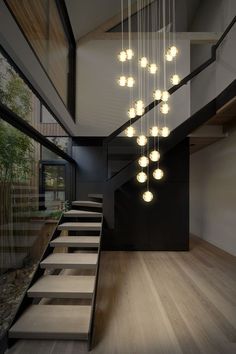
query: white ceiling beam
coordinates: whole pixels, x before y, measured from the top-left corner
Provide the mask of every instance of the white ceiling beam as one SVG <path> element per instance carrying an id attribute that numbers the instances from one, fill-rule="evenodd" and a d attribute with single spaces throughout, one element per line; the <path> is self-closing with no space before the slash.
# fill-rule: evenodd
<path id="1" fill-rule="evenodd" d="M 214 32 L 176 32 L 174 37 L 178 40 L 188 40 L 193 44 L 215 44 L 218 40 L 220 37 L 222 33 Z M 87 36 L 86 40 L 121 40 L 122 38 L 122 33 L 120 32 L 94 32 L 90 34 L 89 39 Z M 133 32 L 132 35 L 132 39 L 137 39 L 138 37 L 138 32 Z M 124 40 L 128 40 L 128 33 L 124 31 Z M 151 39 L 153 34 L 154 33 L 150 32 L 149 33 L 145 32 L 147 38 L 148 34 L 150 39 Z M 159 33 L 159 39 L 163 39 L 163 32 Z M 81 44 L 81 40 L 79 40 L 78 44 Z"/>

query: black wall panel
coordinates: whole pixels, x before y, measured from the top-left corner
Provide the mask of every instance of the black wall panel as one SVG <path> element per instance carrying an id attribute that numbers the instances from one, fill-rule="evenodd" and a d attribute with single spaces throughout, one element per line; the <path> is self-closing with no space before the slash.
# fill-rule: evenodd
<path id="1" fill-rule="evenodd" d="M 115 226 L 114 230 L 106 230 L 104 244 L 104 249 L 115 250 L 154 250 L 183 251 L 188 250 L 189 244 L 189 144 L 187 138 L 167 154 L 161 163 L 161 167 L 165 173 L 163 180 L 157 181 L 151 178 L 150 190 L 154 192 L 154 198 L 151 203 L 147 203 L 142 200 L 142 194 L 146 187 L 138 183 L 134 178 L 125 184 L 115 192 Z"/>
<path id="2" fill-rule="evenodd" d="M 143 201 L 141 196 L 146 187 L 137 182 L 135 177 L 130 180 L 118 189 L 110 190 L 106 199 L 106 209 L 109 213 L 115 204 L 115 225 L 114 229 L 107 228 L 104 232 L 104 239 L 103 248 L 109 250 L 167 250 L 171 251 L 178 250 L 188 250 L 189 240 L 189 145 L 188 138 L 167 153 L 161 161 L 160 166 L 164 171 L 165 175 L 162 181 L 156 181 L 151 176 L 150 189 L 154 194 L 154 199 L 150 204 Z M 78 165 L 77 176 L 77 198 L 86 199 L 88 193 L 104 193 L 107 184 L 106 179 L 105 161 L 103 152 L 102 139 L 96 138 L 79 138 L 74 141 L 73 152 L 73 157 L 76 161 Z M 112 195 L 114 195 L 114 205 Z"/>
<path id="3" fill-rule="evenodd" d="M 76 176 L 76 198 L 79 199 L 86 200 L 89 193 L 103 193 L 103 186 L 105 178 L 105 171 L 103 153 L 103 149 L 102 144 L 103 138 L 94 138 L 86 137 L 84 138 L 80 138 L 74 139 L 73 144 L 72 151 L 72 155 L 78 166 Z"/>

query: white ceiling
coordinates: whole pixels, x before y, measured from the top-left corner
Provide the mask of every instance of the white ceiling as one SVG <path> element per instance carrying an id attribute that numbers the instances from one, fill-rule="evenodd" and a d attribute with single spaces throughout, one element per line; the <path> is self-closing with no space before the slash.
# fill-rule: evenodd
<path id="1" fill-rule="evenodd" d="M 75 37 L 78 41 L 79 38 L 93 30 L 107 20 L 116 15 L 120 12 L 121 0 L 65 0 L 67 7 L 68 12 L 71 22 Z M 132 0 L 133 2 L 137 0 Z"/>
<path id="2" fill-rule="evenodd" d="M 120 8 L 121 0 L 65 0 L 75 37 L 77 40 L 86 34 L 93 30 L 107 20 L 116 15 L 120 12 Z M 178 31 L 187 31 L 193 20 L 196 12 L 201 0 L 176 0 L 176 26 Z M 132 2 L 136 2 L 136 0 L 132 0 Z"/>

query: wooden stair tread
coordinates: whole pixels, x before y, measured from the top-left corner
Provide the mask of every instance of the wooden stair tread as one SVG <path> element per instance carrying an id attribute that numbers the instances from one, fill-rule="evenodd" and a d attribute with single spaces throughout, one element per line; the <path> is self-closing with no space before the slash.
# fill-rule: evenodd
<path id="1" fill-rule="evenodd" d="M 31 305 L 22 315 L 13 326 L 9 329 L 9 338 L 22 338 L 35 339 L 39 338 L 48 339 L 88 339 L 89 326 L 91 313 L 91 306 L 67 305 Z"/>
<path id="2" fill-rule="evenodd" d="M 102 203 L 93 201 L 89 201 L 89 200 L 87 201 L 74 201 L 73 200 L 72 205 L 78 206 L 82 206 L 97 207 L 102 208 Z"/>
<path id="3" fill-rule="evenodd" d="M 50 243 L 52 247 L 77 247 L 82 247 L 80 246 L 87 247 L 98 247 L 100 242 L 100 236 L 61 236 L 56 238 Z"/>
<path id="4" fill-rule="evenodd" d="M 94 290 L 95 280 L 95 276 L 86 276 L 64 275 L 47 275 L 40 278 L 27 292 L 28 296 L 31 297 L 59 298 L 91 298 Z"/>
<path id="5" fill-rule="evenodd" d="M 102 215 L 102 213 L 98 212 L 90 211 L 74 210 L 70 210 L 66 212 L 64 212 L 64 216 L 67 217 L 101 217 Z"/>
<path id="6" fill-rule="evenodd" d="M 58 230 L 72 230 L 76 231 L 85 230 L 91 231 L 89 230 L 98 231 L 101 229 L 102 224 L 100 221 L 99 223 L 93 222 L 65 222 L 67 223 L 63 223 L 58 226 Z"/>
<path id="7" fill-rule="evenodd" d="M 103 199 L 103 194 L 88 194 L 89 199 L 90 198 L 94 198 Z"/>
<path id="8" fill-rule="evenodd" d="M 46 258 L 40 263 L 41 268 L 46 269 L 64 269 L 83 268 L 90 269 L 88 268 L 93 268 L 97 265 L 98 255 L 97 253 L 55 253 L 50 255 Z"/>

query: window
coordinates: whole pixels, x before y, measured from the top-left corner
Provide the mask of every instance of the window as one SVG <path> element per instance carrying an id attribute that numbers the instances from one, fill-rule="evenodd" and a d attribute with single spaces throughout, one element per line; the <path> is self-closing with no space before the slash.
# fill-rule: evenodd
<path id="1" fill-rule="evenodd" d="M 20 76 L 2 53 L 0 51 L 0 102 L 7 106 L 7 107 L 21 118 L 25 120 L 43 135 L 64 151 L 69 154 L 71 146 L 70 140 L 71 140 L 64 128 L 60 125 L 49 111 Z"/>
<path id="2" fill-rule="evenodd" d="M 71 112 L 74 116 L 74 102 L 71 101 L 71 96 L 74 95 L 74 82 L 75 70 L 74 66 L 75 48 L 74 38 L 72 32 L 69 22 L 64 20 L 68 17 L 65 5 L 63 1 L 49 0 L 5 0 L 26 37 L 44 68 L 54 85 L 60 96 Z"/>
<path id="3" fill-rule="evenodd" d="M 61 210 L 61 206 L 62 206 L 65 200 L 65 171 L 66 167 L 65 164 L 57 164 L 43 163 L 42 170 L 42 176 L 43 184 L 42 186 L 44 194 L 45 200 L 45 207 L 46 209 L 50 208 L 52 204 L 56 210 Z"/>

